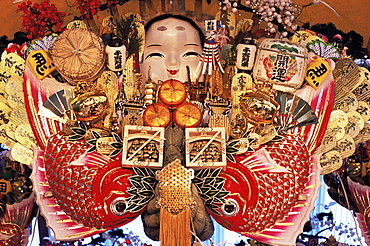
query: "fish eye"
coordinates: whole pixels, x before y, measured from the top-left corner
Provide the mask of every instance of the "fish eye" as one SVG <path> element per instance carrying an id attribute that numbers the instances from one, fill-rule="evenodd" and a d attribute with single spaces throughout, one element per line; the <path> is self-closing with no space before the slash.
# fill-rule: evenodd
<path id="1" fill-rule="evenodd" d="M 230 199 L 225 199 L 228 201 L 221 206 L 221 211 L 224 216 L 229 217 L 235 216 L 239 211 L 239 206 L 237 202 L 233 199 L 229 198 Z"/>
<path id="2" fill-rule="evenodd" d="M 126 202 L 124 198 L 116 198 L 111 204 L 110 208 L 113 214 L 117 216 L 121 216 L 125 214 L 126 212 Z"/>

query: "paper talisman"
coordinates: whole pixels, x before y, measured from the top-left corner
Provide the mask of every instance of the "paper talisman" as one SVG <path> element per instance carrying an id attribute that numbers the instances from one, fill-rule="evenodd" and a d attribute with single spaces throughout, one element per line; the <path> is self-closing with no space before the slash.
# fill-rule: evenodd
<path id="1" fill-rule="evenodd" d="M 239 106 L 240 100 L 240 96 L 248 90 L 252 90 L 253 86 L 253 80 L 251 76 L 249 74 L 245 73 L 238 73 L 232 77 L 231 88 L 232 108 L 232 114 L 231 119 L 235 119 L 236 115 L 240 114 L 240 104 Z"/>

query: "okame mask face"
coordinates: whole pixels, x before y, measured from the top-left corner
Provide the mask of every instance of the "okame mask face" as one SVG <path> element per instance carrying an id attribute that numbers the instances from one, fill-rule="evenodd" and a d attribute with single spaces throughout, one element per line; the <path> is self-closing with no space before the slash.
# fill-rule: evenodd
<path id="1" fill-rule="evenodd" d="M 188 81 L 187 69 L 185 67 L 189 66 L 191 79 L 193 82 L 198 76 L 195 71 L 199 61 L 202 51 L 202 47 L 199 32 L 191 24 L 186 21 L 170 17 L 166 19 L 160 20 L 152 24 L 146 33 L 143 61 L 141 65 L 141 71 L 146 82 L 148 75 L 148 71 L 152 80 L 157 81 L 164 81 L 170 79 L 176 79 L 182 82 Z"/>

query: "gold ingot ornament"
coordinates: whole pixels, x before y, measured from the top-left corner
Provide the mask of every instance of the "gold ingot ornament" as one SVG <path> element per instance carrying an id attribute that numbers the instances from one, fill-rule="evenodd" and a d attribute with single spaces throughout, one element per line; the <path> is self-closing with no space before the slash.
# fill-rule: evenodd
<path id="1" fill-rule="evenodd" d="M 278 112 L 279 106 L 278 102 L 274 99 L 276 92 L 268 82 L 264 84 L 257 84 L 255 90 L 250 90 L 241 96 L 240 105 L 242 111 L 246 118 L 248 122 L 254 125 L 266 124 L 270 124 L 273 120 Z"/>
<path id="2" fill-rule="evenodd" d="M 90 92 L 81 95 L 72 100 L 71 103 L 72 109 L 75 114 L 77 120 L 84 121 L 91 121 L 96 119 L 102 117 L 109 106 L 108 101 L 108 99 L 105 93 L 101 92 Z"/>

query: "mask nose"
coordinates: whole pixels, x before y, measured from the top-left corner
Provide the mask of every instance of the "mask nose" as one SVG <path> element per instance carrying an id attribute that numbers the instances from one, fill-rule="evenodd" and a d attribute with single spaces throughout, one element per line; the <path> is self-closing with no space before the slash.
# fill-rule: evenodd
<path id="1" fill-rule="evenodd" d="M 167 58 L 167 65 L 170 67 L 176 67 L 178 68 L 180 64 L 180 59 L 179 54 L 175 51 L 170 51 Z"/>

